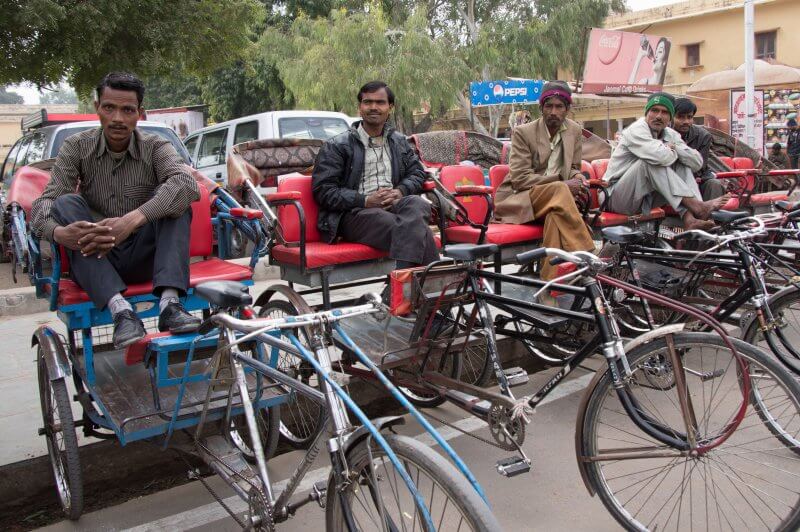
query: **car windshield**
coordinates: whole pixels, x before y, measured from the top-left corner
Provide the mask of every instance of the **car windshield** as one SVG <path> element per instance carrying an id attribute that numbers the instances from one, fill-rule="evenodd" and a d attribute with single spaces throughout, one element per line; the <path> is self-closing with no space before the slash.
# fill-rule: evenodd
<path id="1" fill-rule="evenodd" d="M 349 126 L 346 121 L 340 118 L 312 117 L 290 117 L 279 119 L 279 133 L 281 138 L 314 139 L 326 140 L 347 130 Z"/>
<path id="2" fill-rule="evenodd" d="M 170 142 L 184 161 L 190 165 L 189 155 L 185 147 L 174 131 L 165 127 L 139 126 L 140 131 L 150 134 L 156 134 L 164 138 Z M 57 132 L 54 138 L 50 154 L 51 157 L 56 157 L 66 138 L 86 130 L 96 128 L 96 125 L 87 125 L 63 129 Z"/>

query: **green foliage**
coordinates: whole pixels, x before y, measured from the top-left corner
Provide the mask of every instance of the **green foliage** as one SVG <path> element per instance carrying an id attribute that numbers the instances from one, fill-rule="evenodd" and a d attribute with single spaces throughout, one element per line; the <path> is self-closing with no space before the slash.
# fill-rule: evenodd
<path id="1" fill-rule="evenodd" d="M 15 92 L 6 90 L 8 89 L 4 86 L 0 86 L 0 104 L 23 104 L 24 100 L 23 96 Z"/>
<path id="2" fill-rule="evenodd" d="M 277 65 L 283 83 L 294 96 L 298 107 L 341 111 L 353 115 L 357 112 L 356 95 L 359 87 L 368 80 L 379 79 L 385 81 L 398 95 L 395 118 L 398 126 L 408 131 L 414 128 L 413 110 L 429 107 L 434 115 L 444 112 L 455 102 L 455 94 L 463 88 L 468 78 L 468 72 L 463 62 L 452 55 L 452 50 L 444 43 L 438 43 L 429 37 L 425 25 L 427 18 L 423 9 L 411 13 L 399 28 L 390 28 L 389 22 L 380 8 L 374 6 L 367 12 L 348 12 L 343 9 L 332 12 L 328 18 L 312 19 L 301 14 L 286 32 L 271 27 L 263 35 L 258 47 L 263 58 Z"/>
<path id="3" fill-rule="evenodd" d="M 146 109 L 156 109 L 200 104 L 204 103 L 201 84 L 194 76 L 189 75 L 182 71 L 178 71 L 164 76 L 150 76 L 144 80 L 146 90 L 143 104 Z"/>
<path id="4" fill-rule="evenodd" d="M 169 73 L 177 65 L 185 65 L 192 74 L 208 74 L 240 56 L 250 43 L 249 28 L 263 20 L 264 6 L 256 0 L 229 0 L 225 2 L 214 0 L 173 1 L 169 0 L 94 0 L 90 2 L 69 0 L 8 0 L 4 4 L 0 25 L 0 82 L 31 82 L 41 87 L 58 84 L 65 77 L 79 94 L 86 95 L 104 74 L 113 70 L 127 70 L 145 76 Z"/>

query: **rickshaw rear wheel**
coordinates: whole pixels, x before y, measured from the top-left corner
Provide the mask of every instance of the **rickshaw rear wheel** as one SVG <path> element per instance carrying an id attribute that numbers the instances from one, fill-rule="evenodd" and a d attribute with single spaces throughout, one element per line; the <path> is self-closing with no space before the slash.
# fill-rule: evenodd
<path id="1" fill-rule="evenodd" d="M 37 351 L 37 364 L 40 400 L 47 446 L 57 491 L 62 508 L 66 517 L 76 521 L 82 514 L 84 505 L 83 485 L 77 438 L 67 386 L 64 378 L 52 380 L 45 361 L 43 350 L 40 345 Z"/>

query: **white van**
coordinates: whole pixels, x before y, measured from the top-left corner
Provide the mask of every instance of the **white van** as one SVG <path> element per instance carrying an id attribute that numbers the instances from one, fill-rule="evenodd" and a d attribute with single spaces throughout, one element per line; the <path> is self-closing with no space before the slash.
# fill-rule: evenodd
<path id="1" fill-rule="evenodd" d="M 184 143 L 196 168 L 209 177 L 224 185 L 227 181 L 226 158 L 234 145 L 247 141 L 274 138 L 318 139 L 325 140 L 345 131 L 349 128 L 350 122 L 349 117 L 343 113 L 322 111 L 305 111 L 290 110 L 260 113 L 212 125 L 196 131 L 184 139 Z"/>

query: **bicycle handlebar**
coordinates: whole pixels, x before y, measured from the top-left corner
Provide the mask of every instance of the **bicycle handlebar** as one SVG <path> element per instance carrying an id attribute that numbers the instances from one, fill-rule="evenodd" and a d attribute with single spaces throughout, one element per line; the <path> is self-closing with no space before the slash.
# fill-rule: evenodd
<path id="1" fill-rule="evenodd" d="M 536 249 L 521 253 L 516 255 L 516 261 L 523 266 L 546 256 L 554 257 L 564 262 L 569 262 L 577 265 L 603 269 L 609 265 L 590 252 L 582 251 L 569 252 L 556 248 L 538 248 Z"/>
<path id="2" fill-rule="evenodd" d="M 736 220 L 736 224 L 741 224 L 742 222 L 755 223 L 755 227 L 752 227 L 725 234 L 713 234 L 703 230 L 695 229 L 685 231 L 675 237 L 676 240 L 685 239 L 696 237 L 701 239 L 723 244 L 736 240 L 748 239 L 764 233 L 766 229 L 764 222 L 760 218 L 753 216 Z"/>

